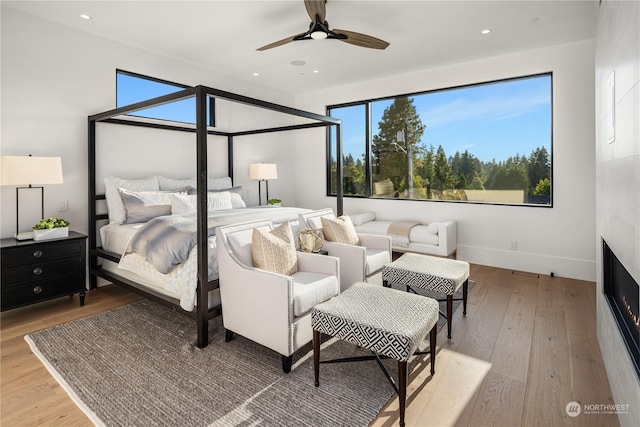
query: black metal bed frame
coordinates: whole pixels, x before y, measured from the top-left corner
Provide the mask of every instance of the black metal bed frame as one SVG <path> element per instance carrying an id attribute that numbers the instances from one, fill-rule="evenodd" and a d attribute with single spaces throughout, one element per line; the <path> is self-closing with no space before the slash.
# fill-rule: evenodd
<path id="1" fill-rule="evenodd" d="M 336 126 L 337 132 L 336 144 L 337 152 L 341 154 L 341 120 L 221 90 L 199 85 L 173 93 L 123 107 L 88 116 L 88 149 L 89 259 L 89 289 L 96 289 L 98 277 L 128 289 L 164 305 L 175 309 L 195 319 L 197 326 L 197 345 L 201 348 L 208 346 L 208 320 L 222 313 L 222 306 L 208 308 L 208 293 L 219 287 L 219 280 L 208 281 L 207 206 L 207 135 L 227 136 L 228 150 L 228 176 L 233 180 L 233 149 L 234 137 L 321 127 Z M 196 308 L 190 312 L 183 310 L 176 299 L 165 296 L 124 277 L 103 269 L 99 263 L 100 258 L 118 263 L 121 256 L 97 246 L 98 225 L 108 220 L 108 214 L 98 213 L 98 203 L 105 200 L 105 195 L 96 193 L 96 124 L 101 122 L 119 125 L 126 125 L 195 133 L 196 137 L 197 191 L 197 275 Z M 206 107 L 208 97 L 212 97 L 311 120 L 315 122 L 287 126 L 224 132 L 207 127 Z M 196 126 L 183 126 L 118 117 L 140 110 L 193 97 L 196 99 Z M 337 215 L 343 214 L 342 156 L 337 156 Z"/>

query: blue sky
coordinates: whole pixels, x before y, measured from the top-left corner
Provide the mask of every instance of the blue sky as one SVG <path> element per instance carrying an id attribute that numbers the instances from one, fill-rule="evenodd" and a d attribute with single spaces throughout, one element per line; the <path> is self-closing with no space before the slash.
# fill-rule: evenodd
<path id="1" fill-rule="evenodd" d="M 551 76 L 545 75 L 536 77 L 434 92 L 412 97 L 414 106 L 426 127 L 421 140 L 428 148 L 432 144 L 436 150 L 442 144 L 447 156 L 453 156 L 457 150 L 461 153 L 466 149 L 482 161 L 505 160 L 517 153 L 528 156 L 534 148 L 544 146 L 551 154 Z M 357 158 L 364 152 L 363 127 L 364 105 L 341 109 L 339 116 L 343 121 L 343 135 L 344 153 L 350 153 Z M 375 135 L 378 131 L 378 125 L 385 108 L 391 104 L 393 100 L 385 100 L 372 103 L 372 131 Z"/>
<path id="2" fill-rule="evenodd" d="M 551 76 L 545 75 L 533 77 L 431 92 L 410 97 L 426 128 L 420 142 L 428 147 L 432 144 L 436 150 L 440 144 L 448 157 L 467 150 L 482 161 L 502 161 L 516 154 L 528 156 L 535 148 L 544 146 L 551 154 Z M 118 107 L 174 92 L 181 87 L 117 73 Z M 360 159 L 364 153 L 364 121 L 365 109 L 363 104 L 335 110 L 331 114 L 343 120 L 343 152 Z M 191 123 L 195 122 L 195 100 L 192 98 L 137 112 L 137 115 Z M 386 107 L 392 104 L 392 99 L 372 102 L 372 133 L 378 133 L 378 124 Z"/>
<path id="3" fill-rule="evenodd" d="M 125 106 L 138 102 L 175 92 L 184 89 L 180 87 L 118 73 L 117 76 L 117 107 Z M 139 111 L 133 114 L 144 117 L 149 117 L 188 123 L 195 123 L 195 98 L 190 98 L 168 104 Z"/>

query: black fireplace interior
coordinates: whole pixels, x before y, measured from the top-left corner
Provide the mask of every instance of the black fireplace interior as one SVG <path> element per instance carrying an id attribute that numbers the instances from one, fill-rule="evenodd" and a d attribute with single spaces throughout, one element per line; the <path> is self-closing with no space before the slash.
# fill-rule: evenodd
<path id="1" fill-rule="evenodd" d="M 640 362 L 639 293 L 638 284 L 622 264 L 604 240 L 603 241 L 603 290 L 635 367 L 636 373 L 640 379 Z"/>

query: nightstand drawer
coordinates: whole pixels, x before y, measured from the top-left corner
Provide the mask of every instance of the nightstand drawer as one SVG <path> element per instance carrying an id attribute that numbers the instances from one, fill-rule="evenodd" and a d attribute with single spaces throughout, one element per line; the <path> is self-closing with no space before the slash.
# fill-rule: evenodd
<path id="1" fill-rule="evenodd" d="M 79 273 L 75 274 L 62 276 L 49 280 L 26 283 L 8 288 L 2 288 L 1 298 L 2 310 L 13 308 L 61 296 L 62 295 L 76 293 L 85 289 L 85 281 L 83 275 Z"/>
<path id="2" fill-rule="evenodd" d="M 84 267 L 82 259 L 79 255 L 47 261 L 37 261 L 26 264 L 10 267 L 2 268 L 2 288 L 11 287 L 18 283 L 41 281 L 49 279 L 62 274 L 77 273 L 79 274 Z"/>
<path id="3" fill-rule="evenodd" d="M 11 248 L 10 250 L 3 250 L 2 255 L 2 262 L 3 266 L 7 266 L 15 264 L 22 264 L 30 262 L 44 261 L 71 255 L 79 255 L 84 241 L 77 241 L 70 241 L 42 244 Z"/>

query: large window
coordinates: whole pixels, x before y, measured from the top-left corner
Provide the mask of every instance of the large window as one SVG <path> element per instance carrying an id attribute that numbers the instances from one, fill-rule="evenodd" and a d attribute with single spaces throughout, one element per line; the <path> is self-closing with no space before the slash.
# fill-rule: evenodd
<path id="1" fill-rule="evenodd" d="M 345 196 L 479 202 L 551 206 L 552 184 L 552 77 L 551 73 L 486 83 L 327 107 L 329 115 L 342 120 L 343 187 Z M 336 129 L 330 131 L 328 141 L 331 158 L 329 165 L 330 194 L 336 194 Z"/>
<path id="2" fill-rule="evenodd" d="M 129 105 L 182 90 L 190 86 L 175 83 L 126 71 L 116 70 L 116 108 Z M 195 124 L 195 99 L 194 97 L 138 111 L 128 114 L 133 116 L 178 122 L 184 123 Z M 208 109 L 207 115 L 209 126 L 214 126 L 214 98 L 210 98 L 207 105 Z"/>

